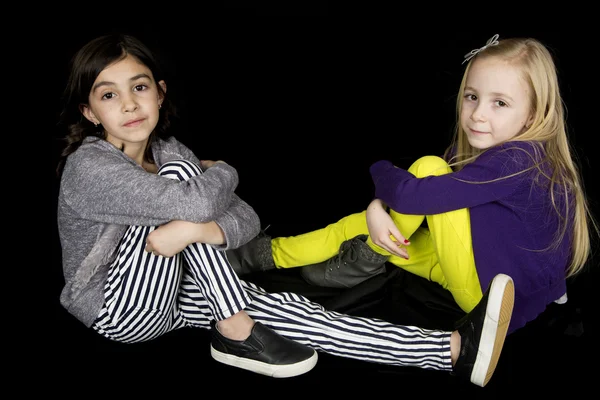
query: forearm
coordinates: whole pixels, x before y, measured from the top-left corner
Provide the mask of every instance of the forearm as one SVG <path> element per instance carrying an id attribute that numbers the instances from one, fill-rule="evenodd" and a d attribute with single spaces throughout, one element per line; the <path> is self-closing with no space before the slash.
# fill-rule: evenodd
<path id="1" fill-rule="evenodd" d="M 255 213 L 248 212 L 248 205 L 242 202 L 238 206 L 245 210 L 245 213 L 233 212 L 228 211 L 216 221 L 204 223 L 197 223 L 179 220 L 170 222 L 162 227 L 165 228 L 171 228 L 178 233 L 179 240 L 173 236 L 172 238 L 184 246 L 194 243 L 203 243 L 211 245 L 221 249 L 230 248 L 232 243 L 237 247 L 253 238 L 259 232 L 259 220 Z M 239 217 L 241 213 L 244 217 Z"/>
<path id="2" fill-rule="evenodd" d="M 160 255 L 171 256 L 176 254 L 192 243 L 202 243 L 210 245 L 219 250 L 226 250 L 239 247 L 257 235 L 260 229 L 260 222 L 257 215 L 251 207 L 236 196 L 235 197 L 233 206 L 214 221 L 206 222 L 192 222 L 181 220 L 175 220 L 167 223 L 150 232 L 147 239 L 149 251 L 157 251 Z"/>
<path id="3" fill-rule="evenodd" d="M 175 220 L 161 226 L 149 233 L 146 239 L 146 250 L 168 257 L 170 257 L 180 252 L 192 243 L 205 243 L 211 245 L 222 245 L 225 241 L 225 235 L 216 222 L 196 223 L 180 220 Z"/>
<path id="4" fill-rule="evenodd" d="M 388 207 L 384 201 L 378 198 L 376 198 L 372 200 L 368 207 L 369 209 L 372 208 L 382 208 L 387 210 Z"/>
<path id="5" fill-rule="evenodd" d="M 186 229 L 188 229 L 188 244 L 199 242 L 211 245 L 222 245 L 226 244 L 226 238 L 224 233 L 220 226 L 214 221 L 206 223 L 195 223 L 184 221 L 180 221 L 187 225 Z"/>

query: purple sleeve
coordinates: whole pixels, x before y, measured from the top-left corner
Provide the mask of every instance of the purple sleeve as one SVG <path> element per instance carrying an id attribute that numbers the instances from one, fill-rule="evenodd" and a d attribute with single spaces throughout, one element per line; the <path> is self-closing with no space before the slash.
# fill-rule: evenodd
<path id="1" fill-rule="evenodd" d="M 474 206 L 503 199 L 515 192 L 524 182 L 523 175 L 509 176 L 533 165 L 532 153 L 527 150 L 532 147 L 522 142 L 516 142 L 510 145 L 506 144 L 485 152 L 475 161 L 465 166 L 462 170 L 445 175 L 417 178 L 407 171 L 396 167 L 390 162 L 386 160 L 378 161 L 371 166 L 370 171 L 375 187 L 375 197 L 381 199 L 394 211 L 405 214 L 427 215 L 441 213 Z"/>

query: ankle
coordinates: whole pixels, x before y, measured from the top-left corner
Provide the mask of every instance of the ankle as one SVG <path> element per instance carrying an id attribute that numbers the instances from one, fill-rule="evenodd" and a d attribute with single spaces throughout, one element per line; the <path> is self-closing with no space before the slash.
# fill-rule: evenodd
<path id="1" fill-rule="evenodd" d="M 450 347 L 452 366 L 456 366 L 455 365 L 458 359 L 458 357 L 460 353 L 461 341 L 461 337 L 458 331 L 453 331 L 451 335 L 450 343 Z"/>
<path id="2" fill-rule="evenodd" d="M 240 311 L 232 316 L 223 320 L 217 321 L 216 326 L 217 330 L 225 337 L 232 340 L 238 340 L 242 341 L 248 338 L 250 335 L 255 322 L 244 311 Z"/>
<path id="3" fill-rule="evenodd" d="M 270 236 L 265 236 L 260 239 L 259 252 L 258 252 L 260 263 L 262 266 L 262 270 L 266 270 L 275 269 L 276 267 L 273 256 L 272 239 Z"/>

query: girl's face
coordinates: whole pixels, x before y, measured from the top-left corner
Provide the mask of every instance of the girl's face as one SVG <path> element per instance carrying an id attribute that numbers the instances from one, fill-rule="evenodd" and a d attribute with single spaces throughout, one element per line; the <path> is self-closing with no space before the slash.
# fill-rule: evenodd
<path id="1" fill-rule="evenodd" d="M 460 118 L 461 126 L 465 132 L 469 143 L 475 148 L 483 150 L 513 138 L 527 129 L 534 119 L 530 107 L 530 87 L 521 77 L 517 68 L 495 57 L 476 59 L 471 66 L 467 77 Z"/>
<path id="2" fill-rule="evenodd" d="M 102 124 L 108 141 L 119 148 L 124 148 L 125 153 L 133 157 L 145 149 L 149 136 L 157 124 L 159 117 L 159 109 L 162 99 L 150 70 L 134 58 L 128 55 L 126 58 L 108 66 L 96 78 L 89 96 L 89 104 L 82 106 L 82 112 L 87 119 L 95 124 Z M 166 86 L 163 80 L 157 83 L 166 91 Z"/>

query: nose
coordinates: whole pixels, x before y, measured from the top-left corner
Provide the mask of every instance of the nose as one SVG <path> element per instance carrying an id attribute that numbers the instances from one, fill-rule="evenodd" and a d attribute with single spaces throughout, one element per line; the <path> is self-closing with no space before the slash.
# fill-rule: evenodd
<path id="1" fill-rule="evenodd" d="M 474 122 L 484 122 L 486 118 L 483 110 L 483 106 L 479 103 L 473 110 L 470 117 Z"/>
<path id="2" fill-rule="evenodd" d="M 122 100 L 122 108 L 123 112 L 132 112 L 136 110 L 137 110 L 138 106 L 137 102 L 135 100 L 134 96 L 130 95 L 123 95 Z"/>

